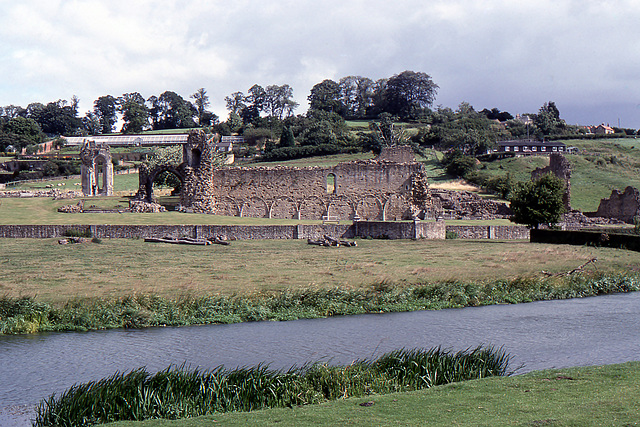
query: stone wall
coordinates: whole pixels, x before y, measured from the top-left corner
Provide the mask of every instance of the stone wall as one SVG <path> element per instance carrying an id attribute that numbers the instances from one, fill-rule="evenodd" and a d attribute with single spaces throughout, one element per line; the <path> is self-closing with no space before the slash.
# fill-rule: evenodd
<path id="1" fill-rule="evenodd" d="M 259 226 L 217 225 L 31 225 L 0 225 L 0 238 L 55 238 L 62 237 L 70 230 L 83 233 L 88 232 L 98 238 L 126 238 L 173 237 L 212 238 L 222 236 L 230 240 L 269 239 L 315 239 L 327 235 L 338 238 L 370 237 L 374 238 L 407 239 L 417 238 L 444 239 L 444 222 L 417 222 L 357 222 L 353 224 L 312 224 Z"/>
<path id="2" fill-rule="evenodd" d="M 613 190 L 609 199 L 602 199 L 596 213 L 596 217 L 613 218 L 632 224 L 634 217 L 640 215 L 640 193 L 638 189 L 628 185 L 622 194 L 617 190 Z"/>
<path id="3" fill-rule="evenodd" d="M 342 163 L 330 168 L 317 167 L 297 168 L 280 167 L 260 168 L 223 168 L 215 169 L 212 176 L 213 210 L 215 214 L 250 217 L 306 219 L 321 219 L 325 217 L 344 220 L 358 218 L 366 220 L 395 220 L 410 219 L 424 211 L 430 202 L 424 185 L 418 185 L 427 178 L 420 163 L 398 163 L 374 160 Z"/>
<path id="4" fill-rule="evenodd" d="M 530 229 L 522 226 L 494 226 L 474 225 L 470 226 L 454 225 L 446 225 L 446 232 L 453 232 L 457 234 L 458 238 L 463 239 L 487 239 L 512 240 L 529 239 L 530 235 Z"/>

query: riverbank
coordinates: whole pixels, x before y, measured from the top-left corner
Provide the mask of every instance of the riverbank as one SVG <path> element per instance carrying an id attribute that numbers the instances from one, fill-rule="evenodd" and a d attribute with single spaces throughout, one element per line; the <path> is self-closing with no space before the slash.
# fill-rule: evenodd
<path id="1" fill-rule="evenodd" d="M 5 296 L 0 299 L 0 333 L 15 334 L 54 331 L 79 331 L 121 328 L 139 328 L 159 326 L 175 326 L 272 320 L 280 321 L 357 314 L 430 310 L 499 304 L 512 304 L 544 300 L 566 299 L 636 291 L 640 290 L 640 275 L 629 273 L 607 273 L 597 272 L 588 274 L 569 274 L 474 282 L 452 281 L 399 286 L 392 283 L 382 283 L 351 289 L 342 288 L 289 290 L 278 292 L 225 296 L 201 296 L 185 295 L 173 300 L 154 295 L 136 294 L 113 298 L 90 298 L 74 299 L 60 306 L 53 306 L 30 297 L 12 298 Z"/>
<path id="2" fill-rule="evenodd" d="M 497 377 L 450 384 L 419 391 L 336 400 L 318 405 L 210 415 L 191 419 L 171 421 L 163 420 L 150 420 L 142 422 L 121 422 L 109 424 L 109 427 L 185 427 L 224 426 L 296 426 L 373 425 L 377 426 L 462 425 L 539 425 L 560 426 L 569 425 L 592 426 L 615 425 L 636 425 L 640 416 L 640 402 L 632 397 L 640 395 L 640 362 L 631 362 L 626 364 L 541 371 L 510 377 Z"/>

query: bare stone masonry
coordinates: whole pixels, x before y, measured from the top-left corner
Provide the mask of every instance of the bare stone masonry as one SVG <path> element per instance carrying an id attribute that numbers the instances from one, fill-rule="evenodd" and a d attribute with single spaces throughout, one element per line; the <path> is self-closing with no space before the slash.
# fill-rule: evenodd
<path id="1" fill-rule="evenodd" d="M 613 190 L 609 199 L 602 199 L 596 213 L 597 217 L 614 218 L 629 223 L 633 223 L 635 217 L 640 215 L 640 194 L 639 189 L 629 186 L 621 193 L 617 190 Z"/>

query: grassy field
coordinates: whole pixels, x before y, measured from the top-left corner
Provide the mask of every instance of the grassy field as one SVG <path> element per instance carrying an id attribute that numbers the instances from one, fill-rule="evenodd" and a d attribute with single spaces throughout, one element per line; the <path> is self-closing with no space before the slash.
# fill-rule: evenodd
<path id="1" fill-rule="evenodd" d="M 634 426 L 640 419 L 640 403 L 636 397 L 640 394 L 640 361 L 625 364 L 543 371 L 508 377 L 496 377 L 450 384 L 413 392 L 344 399 L 321 404 L 290 408 L 219 414 L 175 421 L 161 420 L 150 420 L 142 422 L 122 422 L 107 424 L 111 427 L 170 427 L 239 426 L 335 426 L 339 425 L 404 426 L 443 425 L 498 426 Z M 360 406 L 366 402 L 373 402 L 368 406 Z"/>
<path id="2" fill-rule="evenodd" d="M 190 246 L 149 243 L 133 239 L 105 239 L 99 244 L 58 245 L 56 239 L 0 239 L 0 296 L 35 296 L 39 301 L 63 302 L 76 297 L 116 297 L 138 293 L 172 297 L 183 295 L 245 295 L 262 292 L 278 292 L 290 290 L 347 288 L 354 289 L 379 283 L 402 285 L 452 280 L 467 281 L 493 280 L 538 274 L 542 271 L 557 272 L 569 271 L 596 257 L 598 271 L 638 271 L 640 267 L 640 253 L 616 249 L 536 244 L 513 241 L 481 241 L 447 240 L 440 241 L 358 240 L 358 248 L 328 248 L 309 245 L 304 241 L 236 241 L 228 246 Z"/>

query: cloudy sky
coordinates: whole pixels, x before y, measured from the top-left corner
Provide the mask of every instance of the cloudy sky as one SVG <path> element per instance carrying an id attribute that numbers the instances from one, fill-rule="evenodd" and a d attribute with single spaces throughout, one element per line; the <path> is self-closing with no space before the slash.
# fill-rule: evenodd
<path id="1" fill-rule="evenodd" d="M 440 86 L 435 104 L 455 108 L 464 100 L 479 110 L 494 107 L 514 113 L 536 112 L 544 102 L 554 101 L 568 124 L 609 124 L 640 129 L 640 0 L 488 0 L 482 1 L 460 0 L 232 0 L 0 0 L 0 105 L 22 105 L 79 97 L 81 114 L 92 108 L 93 101 L 100 96 L 138 91 L 146 98 L 171 89 L 186 98 L 203 86 L 210 96 L 212 111 L 226 118 L 224 97 L 236 91 L 246 92 L 252 85 L 290 84 L 300 105 L 296 113 L 306 112 L 306 99 L 312 86 L 327 78 L 336 80 L 349 75 L 360 75 L 374 79 L 390 77 L 405 70 L 425 72 Z"/>

